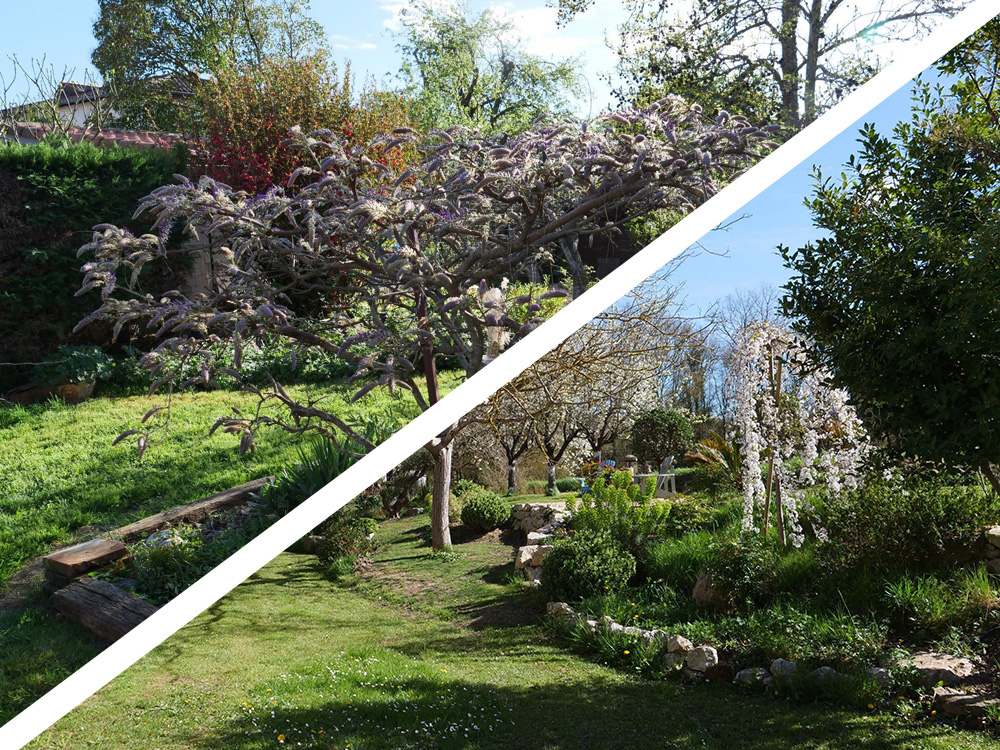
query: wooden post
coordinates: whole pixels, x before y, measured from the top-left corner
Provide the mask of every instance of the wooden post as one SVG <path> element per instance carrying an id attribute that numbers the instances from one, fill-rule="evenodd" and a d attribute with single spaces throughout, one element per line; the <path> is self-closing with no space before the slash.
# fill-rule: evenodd
<path id="1" fill-rule="evenodd" d="M 780 477 L 776 477 L 774 485 L 775 499 L 775 512 L 779 541 L 782 546 L 786 545 L 786 536 L 781 499 L 781 492 Z M 774 395 L 776 411 L 780 412 L 780 392 L 782 377 L 782 359 L 778 359 L 776 377 L 774 383 Z"/>
<path id="2" fill-rule="evenodd" d="M 774 468 L 774 449 L 772 448 L 769 455 L 764 505 L 762 517 L 761 530 L 762 538 L 766 540 L 769 523 L 769 509 L 772 487 Z M 773 389 L 775 380 L 773 348 L 769 345 L 769 375 L 770 383 Z"/>

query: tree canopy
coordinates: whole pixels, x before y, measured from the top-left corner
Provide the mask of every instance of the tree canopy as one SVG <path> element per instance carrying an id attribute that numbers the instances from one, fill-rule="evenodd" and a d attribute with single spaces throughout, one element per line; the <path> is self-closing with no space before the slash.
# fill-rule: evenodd
<path id="1" fill-rule="evenodd" d="M 427 129 L 458 124 L 477 128 L 486 133 L 516 133 L 526 130 L 537 116 L 546 112 L 558 115 L 570 115 L 571 98 L 579 92 L 576 59 L 548 61 L 525 51 L 523 45 L 514 35 L 513 25 L 489 8 L 471 19 L 465 8 L 455 5 L 439 8 L 418 2 L 402 16 L 403 37 L 398 46 L 403 58 L 401 74 L 415 96 L 414 110 L 422 127 Z"/>
<path id="2" fill-rule="evenodd" d="M 880 62 L 873 42 L 913 38 L 940 17 L 957 12 L 964 4 L 956 0 L 881 0 L 859 7 L 844 0 L 766 0 L 750 3 L 739 0 L 623 0 L 631 14 L 620 30 L 618 71 L 625 83 L 618 93 L 621 99 L 641 103 L 671 93 L 695 98 L 707 107 L 741 113 L 757 121 L 776 119 L 793 128 L 801 127 L 877 72 Z M 594 0 L 556 0 L 563 23 L 591 5 Z"/>
<path id="3" fill-rule="evenodd" d="M 1000 251 L 998 245 L 1000 178 L 997 168 L 1000 142 L 993 95 L 1000 78 L 1000 26 L 994 21 L 945 58 L 940 69 L 959 78 L 947 88 L 925 82 L 919 88 L 912 120 L 898 125 L 889 138 L 869 124 L 862 132 L 861 149 L 838 180 L 817 173 L 815 196 L 807 202 L 818 228 L 829 234 L 799 249 L 780 249 L 794 275 L 786 288 L 785 311 L 811 343 L 816 362 L 830 371 L 836 384 L 847 389 L 869 429 L 897 451 L 954 465 L 980 465 L 1000 491 L 991 463 L 1000 461 L 1000 368 Z"/>
<path id="4" fill-rule="evenodd" d="M 119 122 L 128 126 L 171 130 L 179 128 L 181 114 L 174 96 L 175 91 L 192 91 L 204 77 L 214 75 L 230 65 L 258 64 L 271 57 L 295 58 L 317 51 L 324 38 L 322 27 L 308 16 L 309 0 L 98 0 L 99 13 L 93 28 L 97 45 L 92 53 L 92 60 L 113 95 Z"/>

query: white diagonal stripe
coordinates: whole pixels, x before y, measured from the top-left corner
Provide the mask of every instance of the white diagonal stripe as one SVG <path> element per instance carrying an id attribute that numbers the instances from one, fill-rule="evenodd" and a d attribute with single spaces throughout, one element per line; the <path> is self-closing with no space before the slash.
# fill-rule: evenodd
<path id="1" fill-rule="evenodd" d="M 400 430 L 338 478 L 271 527 L 146 620 L 0 728 L 0 748 L 16 750 L 35 737 L 194 618 L 414 452 L 476 406 L 605 309 L 737 211 L 957 45 L 996 14 L 995 0 L 978 0 L 930 34 L 897 54 L 893 64 L 797 135 L 562 310 L 503 355 Z"/>

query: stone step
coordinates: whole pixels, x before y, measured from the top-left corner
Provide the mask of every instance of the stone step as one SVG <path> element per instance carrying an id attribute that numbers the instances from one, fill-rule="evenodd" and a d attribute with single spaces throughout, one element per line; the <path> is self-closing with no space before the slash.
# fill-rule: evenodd
<path id="1" fill-rule="evenodd" d="M 110 563 L 127 555 L 127 548 L 122 542 L 98 538 L 57 551 L 43 557 L 43 566 L 48 570 L 64 578 L 72 578 L 80 576 L 105 566 Z"/>
<path id="2" fill-rule="evenodd" d="M 156 606 L 107 582 L 85 577 L 53 593 L 51 600 L 55 609 L 64 616 L 81 624 L 100 638 L 109 641 L 117 640 L 158 610 Z"/>

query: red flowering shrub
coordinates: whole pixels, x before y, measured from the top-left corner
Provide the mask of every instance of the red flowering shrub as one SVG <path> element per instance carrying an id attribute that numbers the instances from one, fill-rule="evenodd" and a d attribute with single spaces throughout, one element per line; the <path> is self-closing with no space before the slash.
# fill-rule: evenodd
<path id="1" fill-rule="evenodd" d="M 412 123 L 407 106 L 399 95 L 366 86 L 354 96 L 349 68 L 342 77 L 323 54 L 299 59 L 270 59 L 259 65 L 235 66 L 221 72 L 200 89 L 192 129 L 206 136 L 205 148 L 194 165 L 195 171 L 252 194 L 262 194 L 274 185 L 284 185 L 292 171 L 303 163 L 304 153 L 282 145 L 291 127 L 298 125 L 306 132 L 322 128 L 332 130 L 347 142 L 366 144 L 375 136 Z M 388 167 L 399 169 L 407 155 L 396 150 L 388 160 Z"/>

